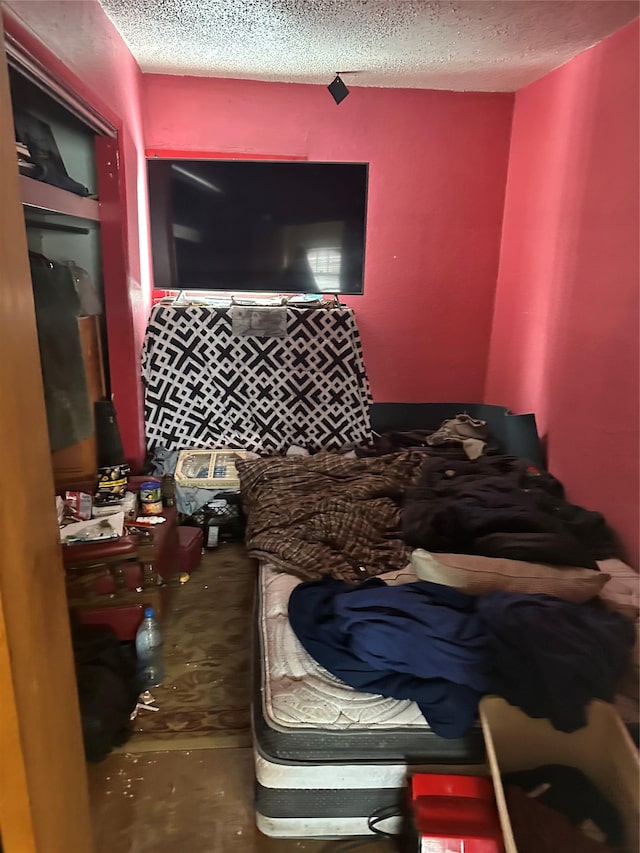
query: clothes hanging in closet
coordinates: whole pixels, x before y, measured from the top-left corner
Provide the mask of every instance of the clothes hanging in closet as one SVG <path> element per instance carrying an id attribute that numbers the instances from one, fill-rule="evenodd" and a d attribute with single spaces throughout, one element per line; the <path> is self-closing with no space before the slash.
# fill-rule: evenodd
<path id="1" fill-rule="evenodd" d="M 40 254 L 29 253 L 45 400 L 51 450 L 55 451 L 75 444 L 91 435 L 93 431 L 93 415 L 88 393 L 84 361 L 77 319 L 80 312 L 80 303 L 74 283 L 71 268 L 67 265 L 53 261 Z"/>

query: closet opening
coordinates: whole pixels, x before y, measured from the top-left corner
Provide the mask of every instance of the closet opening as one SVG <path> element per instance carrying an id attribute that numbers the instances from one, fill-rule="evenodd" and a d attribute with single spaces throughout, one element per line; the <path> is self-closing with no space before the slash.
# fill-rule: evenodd
<path id="1" fill-rule="evenodd" d="M 105 142 L 115 144 L 116 130 L 10 40 L 8 44 L 9 78 L 20 185 L 29 254 L 52 463 L 56 491 L 71 482 L 95 477 L 98 468 L 93 403 L 111 395 L 106 312 L 107 292 L 101 222 L 102 209 L 99 196 L 99 159 Z M 117 162 L 111 168 L 117 179 Z"/>

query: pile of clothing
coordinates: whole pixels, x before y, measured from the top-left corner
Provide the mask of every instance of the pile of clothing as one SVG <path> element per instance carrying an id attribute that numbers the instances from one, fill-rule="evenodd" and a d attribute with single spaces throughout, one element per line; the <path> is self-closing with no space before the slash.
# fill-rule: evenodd
<path id="1" fill-rule="evenodd" d="M 636 633 L 632 620 L 597 603 L 578 604 L 547 595 L 534 595 L 497 591 L 472 596 L 447 586 L 424 581 L 389 587 L 381 578 L 372 578 L 355 587 L 329 577 L 295 586 L 289 601 L 289 621 L 300 642 L 312 657 L 341 680 L 358 690 L 416 702 L 433 730 L 442 737 L 461 738 L 476 718 L 478 701 L 486 693 L 498 694 L 533 717 L 548 717 L 557 729 L 570 732 L 586 724 L 585 708 L 594 697 L 612 702 L 617 685 L 630 664 Z"/>
<path id="2" fill-rule="evenodd" d="M 406 490 L 402 508 L 403 539 L 409 545 L 433 551 L 465 553 L 527 561 L 595 568 L 597 560 L 618 556 L 619 547 L 614 534 L 601 514 L 570 503 L 565 499 L 563 485 L 552 474 L 540 470 L 522 458 L 497 454 L 470 461 L 427 457 L 422 467 L 418 483 Z"/>

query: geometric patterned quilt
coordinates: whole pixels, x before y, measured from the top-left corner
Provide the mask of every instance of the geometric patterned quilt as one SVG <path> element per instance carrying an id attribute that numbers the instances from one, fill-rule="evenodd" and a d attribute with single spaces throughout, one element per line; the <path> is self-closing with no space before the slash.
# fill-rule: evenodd
<path id="1" fill-rule="evenodd" d="M 142 360 L 147 448 L 163 447 L 168 450 L 229 446 L 255 451 L 283 451 L 293 444 L 310 450 L 337 450 L 347 443 L 370 439 L 369 407 L 371 399 L 354 312 L 351 308 L 276 308 L 286 312 L 286 328 L 283 337 L 233 333 L 232 308 L 191 305 L 155 305 L 151 312 L 144 342 Z"/>

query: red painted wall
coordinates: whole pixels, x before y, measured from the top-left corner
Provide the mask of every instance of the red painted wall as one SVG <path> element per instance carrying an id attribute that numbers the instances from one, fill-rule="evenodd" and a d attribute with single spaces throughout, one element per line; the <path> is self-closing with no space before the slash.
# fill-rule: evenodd
<path id="1" fill-rule="evenodd" d="M 142 392 L 140 380 L 140 350 L 150 304 L 150 290 L 146 179 L 140 103 L 141 72 L 124 42 L 96 0 L 48 0 L 44 2 L 10 0 L 2 4 L 5 28 L 46 66 L 118 128 L 120 139 L 120 157 L 126 206 L 124 213 L 125 264 L 121 277 L 106 294 L 108 319 L 112 331 L 109 354 L 114 398 L 127 459 L 137 467 L 144 456 L 144 437 L 142 421 Z"/>
<path id="2" fill-rule="evenodd" d="M 370 163 L 366 263 L 364 296 L 345 298 L 357 311 L 367 369 L 376 401 L 480 400 L 483 392 L 497 270 L 513 100 L 511 94 L 483 94 L 389 89 L 357 88 L 337 107 L 325 87 L 207 78 L 143 75 L 144 140 L 148 149 L 296 156 L 312 160 L 357 161 Z"/>
<path id="3" fill-rule="evenodd" d="M 638 373 L 639 207 L 639 26 L 637 21 L 516 95 L 500 266 L 485 397 L 488 402 L 508 405 L 518 411 L 535 411 L 540 432 L 546 437 L 549 467 L 565 484 L 571 500 L 603 512 L 621 535 L 630 560 L 638 566 L 639 377 Z"/>
<path id="4" fill-rule="evenodd" d="M 357 310 L 375 400 L 473 399 L 505 404 L 517 411 L 535 411 L 548 444 L 550 465 L 567 486 L 571 499 L 603 511 L 623 536 L 632 560 L 638 556 L 638 57 L 637 22 L 517 95 L 511 160 L 509 146 L 514 97 L 509 95 L 356 88 L 338 108 L 323 87 L 142 75 L 127 48 L 95 0 L 9 0 L 2 5 L 8 30 L 26 38 L 34 53 L 119 128 L 126 203 L 126 268 L 117 293 L 109 295 L 122 337 L 111 353 L 115 396 L 127 455 L 136 464 L 144 451 L 138 356 L 150 301 L 144 147 L 370 162 L 370 200 L 365 295 L 348 299 Z M 507 163 L 509 171 L 504 227 L 501 234 Z"/>

